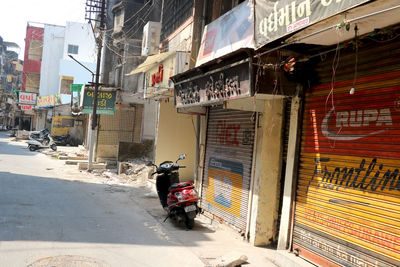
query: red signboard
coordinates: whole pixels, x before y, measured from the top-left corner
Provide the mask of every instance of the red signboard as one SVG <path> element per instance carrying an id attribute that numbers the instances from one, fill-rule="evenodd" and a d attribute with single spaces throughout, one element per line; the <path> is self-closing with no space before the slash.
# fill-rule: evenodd
<path id="1" fill-rule="evenodd" d="M 20 105 L 21 110 L 25 111 L 32 110 L 32 107 L 34 106 L 30 105 Z"/>

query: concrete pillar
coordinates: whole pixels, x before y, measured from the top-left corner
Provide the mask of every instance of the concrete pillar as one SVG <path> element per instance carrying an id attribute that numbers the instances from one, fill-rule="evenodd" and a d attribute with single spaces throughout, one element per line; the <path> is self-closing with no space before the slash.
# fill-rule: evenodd
<path id="1" fill-rule="evenodd" d="M 259 120 L 259 125 L 256 143 L 256 159 L 254 177 L 253 195 L 251 212 L 250 229 L 250 243 L 256 246 L 263 246 L 271 244 L 275 238 L 277 230 L 278 209 L 279 199 L 279 185 L 281 170 L 282 136 L 282 128 L 284 109 L 284 99 L 280 99 L 266 100 L 264 104 L 264 111 Z"/>

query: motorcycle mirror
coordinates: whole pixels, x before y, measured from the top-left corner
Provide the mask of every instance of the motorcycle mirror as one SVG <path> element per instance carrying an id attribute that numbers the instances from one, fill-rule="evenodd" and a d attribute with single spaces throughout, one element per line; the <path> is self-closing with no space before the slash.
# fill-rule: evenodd
<path id="1" fill-rule="evenodd" d="M 178 159 L 177 161 L 180 160 L 182 160 L 186 158 L 186 154 L 181 154 Z"/>

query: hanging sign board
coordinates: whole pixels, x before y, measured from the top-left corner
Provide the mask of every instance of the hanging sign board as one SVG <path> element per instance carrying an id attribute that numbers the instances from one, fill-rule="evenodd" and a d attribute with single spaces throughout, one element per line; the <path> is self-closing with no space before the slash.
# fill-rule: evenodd
<path id="1" fill-rule="evenodd" d="M 370 0 L 348 0 L 344 1 L 330 0 L 281 0 L 277 1 L 263 0 L 256 0 L 255 17 L 255 45 L 257 49 L 271 42 L 305 27 L 354 7 L 369 1 Z"/>
<path id="2" fill-rule="evenodd" d="M 174 85 L 176 107 L 178 108 L 196 106 L 207 104 L 212 104 L 224 101 L 236 99 L 249 96 L 251 95 L 250 82 L 250 78 L 249 63 L 247 59 L 242 61 L 216 70 L 211 71 L 199 76 L 194 77 L 184 81 L 176 82 Z"/>
<path id="3" fill-rule="evenodd" d="M 84 86 L 83 84 L 71 84 L 70 87 L 70 91 L 73 92 L 80 92 L 81 90 Z"/>
<path id="4" fill-rule="evenodd" d="M 113 115 L 115 111 L 116 93 L 116 91 L 107 91 L 99 90 L 98 92 L 97 99 L 97 103 L 96 114 L 111 115 Z M 83 112 L 83 113 L 88 114 L 92 114 L 93 112 L 94 94 L 94 89 L 89 88 L 85 88 L 82 100 Z"/>

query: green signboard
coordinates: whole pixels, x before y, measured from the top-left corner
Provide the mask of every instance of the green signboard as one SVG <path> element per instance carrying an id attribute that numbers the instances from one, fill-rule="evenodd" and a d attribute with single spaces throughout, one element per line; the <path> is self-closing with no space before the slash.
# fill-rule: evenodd
<path id="1" fill-rule="evenodd" d="M 96 114 L 114 115 L 115 110 L 116 92 L 114 91 L 103 91 L 99 90 L 98 92 L 97 99 L 97 105 Z M 83 98 L 83 113 L 88 114 L 92 114 L 93 110 L 93 104 L 94 91 L 93 89 L 85 88 Z"/>
<path id="2" fill-rule="evenodd" d="M 83 84 L 71 84 L 70 87 L 70 91 L 73 92 L 80 92 L 81 90 L 84 86 Z"/>

